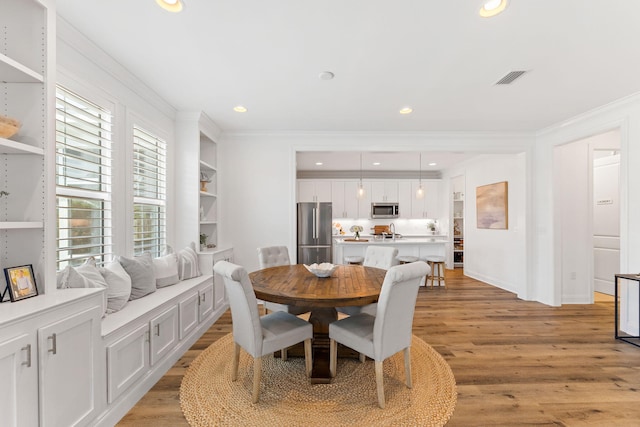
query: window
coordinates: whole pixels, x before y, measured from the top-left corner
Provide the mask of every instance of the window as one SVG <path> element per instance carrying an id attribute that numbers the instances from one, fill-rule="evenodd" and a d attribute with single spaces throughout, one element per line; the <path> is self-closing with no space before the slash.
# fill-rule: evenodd
<path id="1" fill-rule="evenodd" d="M 138 255 L 149 251 L 153 257 L 160 256 L 166 242 L 166 218 L 165 214 L 166 190 L 166 142 L 146 130 L 134 125 L 133 134 L 133 174 L 134 196 L 134 228 L 133 232 L 134 244 L 134 253 Z"/>
<path id="2" fill-rule="evenodd" d="M 89 257 L 94 257 L 98 263 L 102 263 L 111 256 L 112 239 L 111 234 L 111 173 L 112 115 L 110 111 L 79 96 L 60 86 L 56 87 L 56 202 L 58 226 L 57 231 L 57 270 L 62 269 L 68 265 L 80 265 Z"/>

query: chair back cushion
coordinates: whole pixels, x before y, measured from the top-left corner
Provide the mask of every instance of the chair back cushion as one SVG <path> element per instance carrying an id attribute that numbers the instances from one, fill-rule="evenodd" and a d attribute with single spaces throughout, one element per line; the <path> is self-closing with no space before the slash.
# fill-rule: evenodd
<path id="1" fill-rule="evenodd" d="M 366 250 L 363 265 L 369 267 L 374 267 L 389 270 L 396 262 L 396 257 L 398 253 L 398 249 L 397 248 L 381 246 L 368 246 Z"/>
<path id="2" fill-rule="evenodd" d="M 423 261 L 415 262 L 391 267 L 386 273 L 378 302 L 373 334 L 374 354 L 376 360 L 382 360 L 411 345 L 413 316 L 420 280 L 430 272 L 429 266 Z"/>
<path id="3" fill-rule="evenodd" d="M 225 261 L 219 261 L 214 264 L 214 273 L 218 274 L 223 278 L 225 288 L 229 301 L 232 317 L 232 324 L 234 341 L 238 344 L 254 357 L 261 356 L 262 350 L 262 329 L 255 294 L 246 270 L 241 266 Z"/>
<path id="4" fill-rule="evenodd" d="M 257 248 L 258 254 L 260 270 L 261 269 L 278 266 L 289 265 L 291 264 L 289 255 L 288 250 L 286 246 L 273 246 L 269 247 Z"/>

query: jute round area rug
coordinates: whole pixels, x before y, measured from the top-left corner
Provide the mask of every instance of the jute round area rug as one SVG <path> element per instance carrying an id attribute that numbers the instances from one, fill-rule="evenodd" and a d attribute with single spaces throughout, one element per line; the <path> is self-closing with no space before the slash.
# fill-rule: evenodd
<path id="1" fill-rule="evenodd" d="M 217 426 L 402 426 L 443 426 L 453 413 L 457 398 L 455 379 L 447 362 L 428 344 L 414 336 L 411 349 L 413 377 L 413 389 L 408 389 L 404 382 L 403 352 L 399 353 L 384 361 L 384 382 L 386 409 L 380 409 L 377 404 L 374 366 L 371 360 L 361 363 L 356 359 L 339 359 L 336 378 L 329 384 L 310 384 L 304 372 L 304 358 L 290 358 L 286 361 L 270 356 L 264 356 L 260 400 L 256 405 L 251 403 L 253 372 L 253 360 L 246 352 L 241 352 L 237 382 L 231 382 L 233 347 L 232 335 L 228 334 L 211 345 L 192 362 L 183 379 L 180 391 L 181 410 L 192 427 Z"/>

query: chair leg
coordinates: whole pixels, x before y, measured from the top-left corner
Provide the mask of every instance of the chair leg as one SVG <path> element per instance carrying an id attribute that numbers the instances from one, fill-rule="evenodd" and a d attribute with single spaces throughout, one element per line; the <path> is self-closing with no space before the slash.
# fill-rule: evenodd
<path id="1" fill-rule="evenodd" d="M 253 395 L 252 402 L 257 403 L 259 399 L 260 387 L 261 376 L 262 370 L 262 358 L 257 356 L 254 360 L 254 368 L 253 391 Z"/>
<path id="2" fill-rule="evenodd" d="M 240 348 L 241 348 L 239 344 L 235 343 L 232 370 L 232 381 L 236 381 L 237 380 L 238 368 L 239 364 Z"/>
<path id="3" fill-rule="evenodd" d="M 312 349 L 311 345 L 312 345 L 311 339 L 308 339 L 304 341 L 305 358 L 305 365 L 307 377 L 310 377 L 312 369 Z"/>
<path id="4" fill-rule="evenodd" d="M 410 351 L 410 347 L 408 347 L 404 349 L 404 358 L 405 372 L 405 376 L 406 384 L 408 388 L 412 388 L 412 377 L 411 368 Z"/>
<path id="5" fill-rule="evenodd" d="M 359 360 L 362 364 L 363 363 L 366 361 L 366 357 L 364 353 L 360 353 L 359 356 Z"/>
<path id="6" fill-rule="evenodd" d="M 286 361 L 288 357 L 287 348 L 283 348 L 282 350 L 281 348 L 281 357 L 282 361 Z"/>
<path id="7" fill-rule="evenodd" d="M 430 268 L 430 273 L 428 277 L 427 275 L 427 280 L 431 279 L 431 288 L 433 288 L 434 284 L 434 266 L 433 262 L 429 261 L 428 263 Z M 425 284 L 425 288 L 427 286 L 426 282 Z"/>
<path id="8" fill-rule="evenodd" d="M 337 361 L 337 342 L 331 338 L 330 343 L 330 375 L 333 379 L 336 375 Z"/>
<path id="9" fill-rule="evenodd" d="M 378 401 L 379 407 L 383 409 L 385 408 L 384 383 L 383 385 L 383 361 L 375 361 L 375 367 L 376 381 Z"/>

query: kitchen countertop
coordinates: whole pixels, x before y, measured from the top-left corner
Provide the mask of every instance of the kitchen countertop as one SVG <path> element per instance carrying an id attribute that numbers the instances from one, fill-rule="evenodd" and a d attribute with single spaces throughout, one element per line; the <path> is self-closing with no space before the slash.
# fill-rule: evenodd
<path id="1" fill-rule="evenodd" d="M 346 235 L 344 236 L 333 236 L 335 244 L 340 245 L 360 245 L 365 244 L 369 245 L 373 244 L 380 245 L 418 245 L 440 244 L 449 243 L 450 241 L 447 236 L 440 235 L 432 236 L 404 236 L 398 239 L 394 240 L 390 238 L 377 240 L 371 235 L 361 235 L 361 236 L 359 241 L 344 241 L 344 239 L 353 239 L 353 236 Z M 362 239 L 366 240 L 368 241 L 363 241 Z"/>

